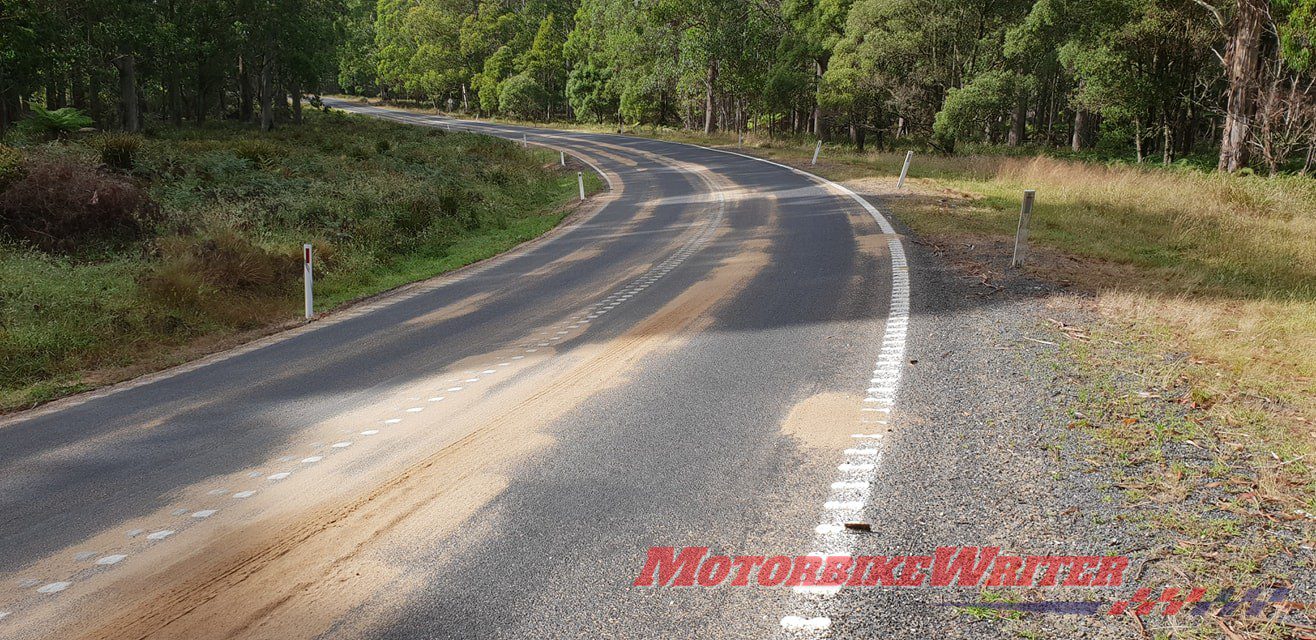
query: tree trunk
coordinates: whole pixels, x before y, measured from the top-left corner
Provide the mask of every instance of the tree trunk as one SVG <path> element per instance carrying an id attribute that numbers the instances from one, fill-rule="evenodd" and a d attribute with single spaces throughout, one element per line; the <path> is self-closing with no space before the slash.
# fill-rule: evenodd
<path id="1" fill-rule="evenodd" d="M 1226 97 L 1226 112 L 1218 167 L 1219 171 L 1234 172 L 1246 165 L 1248 160 L 1248 139 L 1254 107 L 1253 100 L 1263 26 L 1263 20 L 1268 11 L 1268 0 L 1238 0 L 1238 10 L 1234 22 L 1233 32 L 1226 50 L 1225 62 L 1228 85 Z"/>
<path id="2" fill-rule="evenodd" d="M 273 106 L 274 90 L 273 86 L 274 54 L 268 54 L 263 61 L 260 73 L 260 92 L 261 130 L 267 132 L 274 129 L 274 110 Z"/>
<path id="3" fill-rule="evenodd" d="M 100 98 L 101 91 L 100 76 L 99 72 L 94 69 L 90 69 L 88 77 L 88 115 L 99 127 L 106 128 L 106 124 L 103 119 L 102 110 L 102 104 Z"/>
<path id="4" fill-rule="evenodd" d="M 1137 163 L 1141 164 L 1144 160 L 1143 139 L 1143 132 L 1140 118 L 1134 118 L 1133 122 L 1135 130 L 1134 132 L 1135 152 L 1136 150 Z"/>
<path id="5" fill-rule="evenodd" d="M 1171 164 L 1174 158 L 1173 145 L 1173 140 L 1171 126 L 1167 120 L 1162 123 L 1162 136 L 1163 140 L 1162 159 L 1162 164 L 1167 165 Z"/>
<path id="6" fill-rule="evenodd" d="M 716 62 L 710 62 L 707 72 L 706 82 L 704 135 L 710 135 L 713 129 L 714 107 L 714 86 L 717 75 L 717 67 Z"/>
<path id="7" fill-rule="evenodd" d="M 822 135 L 821 128 L 821 107 L 818 101 L 817 95 L 815 91 L 814 100 L 814 104 L 812 114 L 812 132 L 815 137 L 821 139 Z M 815 76 L 817 82 L 821 83 L 826 69 L 823 60 L 815 60 Z"/>
<path id="8" fill-rule="evenodd" d="M 1086 111 L 1080 108 L 1075 111 L 1075 114 L 1071 144 L 1072 151 L 1077 152 L 1082 151 L 1085 142 L 1084 138 L 1087 125 L 1088 115 Z"/>
<path id="9" fill-rule="evenodd" d="M 3 140 L 4 136 L 7 131 L 11 115 L 9 109 L 10 100 L 9 93 L 5 88 L 6 78 L 4 67 L 0 67 L 0 140 Z"/>
<path id="10" fill-rule="evenodd" d="M 198 64 L 198 69 L 195 88 L 196 90 L 193 115 L 194 123 L 199 126 L 203 124 L 206 118 L 207 104 L 207 92 L 208 88 L 202 64 Z"/>
<path id="11" fill-rule="evenodd" d="M 249 69 L 244 55 L 238 58 L 239 74 L 238 78 L 240 99 L 239 110 L 239 118 L 241 122 L 249 123 L 254 121 L 254 100 Z"/>
<path id="12" fill-rule="evenodd" d="M 1027 93 L 1023 91 L 1019 91 L 1017 96 L 1012 125 L 1008 137 L 1008 145 L 1016 147 L 1021 145 L 1025 142 L 1028 112 Z"/>
<path id="13" fill-rule="evenodd" d="M 86 75 L 79 71 L 75 71 L 72 80 L 72 106 L 85 112 L 87 108 L 87 96 Z"/>
<path id="14" fill-rule="evenodd" d="M 171 71 L 168 76 L 166 92 L 166 99 L 168 103 L 168 111 L 171 122 L 174 126 L 181 126 L 183 117 L 182 96 L 180 82 L 176 72 Z"/>
<path id="15" fill-rule="evenodd" d="M 299 126 L 303 121 L 303 100 L 301 87 L 294 83 L 290 91 L 292 110 L 292 121 Z M 437 101 L 436 103 L 436 112 L 437 110 Z"/>
<path id="16" fill-rule="evenodd" d="M 114 63 L 119 71 L 120 111 L 121 125 L 126 132 L 136 132 L 140 130 L 139 103 L 137 92 L 137 84 L 135 58 L 134 54 L 123 54 Z"/>

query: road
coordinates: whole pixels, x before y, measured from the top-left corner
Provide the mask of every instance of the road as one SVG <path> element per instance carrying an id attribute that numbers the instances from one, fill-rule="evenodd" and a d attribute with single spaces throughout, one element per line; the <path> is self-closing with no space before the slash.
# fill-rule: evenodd
<path id="1" fill-rule="evenodd" d="M 0 637 L 191 638 L 761 637 L 842 624 L 827 594 L 764 588 L 677 589 L 632 587 L 650 546 L 705 546 L 733 554 L 849 552 L 858 537 L 829 526 L 864 518 L 906 363 L 909 282 L 901 240 L 876 210 L 838 187 L 797 171 L 738 154 L 646 139 L 471 123 L 327 100 L 335 107 L 422 126 L 469 129 L 560 149 L 602 172 L 612 187 L 545 239 L 453 275 L 413 286 L 295 330 L 192 365 L 8 419 L 0 429 Z"/>

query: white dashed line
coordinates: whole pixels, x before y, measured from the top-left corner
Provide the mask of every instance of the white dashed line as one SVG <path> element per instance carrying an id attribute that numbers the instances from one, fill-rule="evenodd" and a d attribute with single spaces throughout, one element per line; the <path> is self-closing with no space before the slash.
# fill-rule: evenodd
<path id="1" fill-rule="evenodd" d="M 332 448 L 339 449 L 347 448 L 353 444 L 351 441 L 341 441 L 343 442 L 338 442 L 331 445 Z"/>
<path id="2" fill-rule="evenodd" d="M 805 618 L 798 616 L 785 616 L 781 621 L 782 628 L 789 631 L 820 631 L 828 629 L 831 625 L 830 619 L 825 617 L 809 618 Z"/>
<path id="3" fill-rule="evenodd" d="M 200 519 L 204 519 L 214 515 L 218 510 L 208 509 L 210 510 L 200 510 L 193 513 L 191 515 L 192 518 Z"/>
<path id="4" fill-rule="evenodd" d="M 110 566 L 118 564 L 127 558 L 127 556 L 122 554 L 115 554 L 113 555 L 109 555 L 102 557 L 96 561 L 96 565 L 106 566 Z"/>
<path id="5" fill-rule="evenodd" d="M 289 472 L 280 472 L 268 476 L 266 480 L 273 481 L 279 481 L 287 478 L 292 474 Z"/>
<path id="6" fill-rule="evenodd" d="M 233 494 L 233 498 L 238 499 L 245 499 L 255 495 L 256 491 L 252 491 L 244 491 Z"/>
<path id="7" fill-rule="evenodd" d="M 301 460 L 301 463 L 306 464 L 313 464 L 323 460 L 323 456 L 310 456 Z"/>
<path id="8" fill-rule="evenodd" d="M 173 530 L 160 530 L 147 535 L 145 539 L 152 541 L 158 541 L 167 538 L 176 532 Z"/>
<path id="9" fill-rule="evenodd" d="M 37 593 L 48 594 L 58 593 L 65 590 L 73 583 L 69 582 L 52 582 L 37 589 Z"/>

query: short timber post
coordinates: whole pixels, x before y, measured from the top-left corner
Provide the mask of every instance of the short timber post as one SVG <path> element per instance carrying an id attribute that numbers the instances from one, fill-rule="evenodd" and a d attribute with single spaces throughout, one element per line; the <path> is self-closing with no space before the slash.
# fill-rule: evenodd
<path id="1" fill-rule="evenodd" d="M 1024 262 L 1027 250 L 1027 243 L 1032 212 L 1035 200 L 1035 190 L 1025 190 L 1020 219 L 1017 230 L 1013 255 L 1011 264 L 1012 268 L 1020 267 Z"/>

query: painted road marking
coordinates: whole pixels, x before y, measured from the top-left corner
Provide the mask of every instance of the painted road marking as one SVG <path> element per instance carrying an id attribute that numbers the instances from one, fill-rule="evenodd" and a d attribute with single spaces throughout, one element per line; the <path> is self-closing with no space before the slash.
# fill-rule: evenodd
<path id="1" fill-rule="evenodd" d="M 798 616 L 785 616 L 781 621 L 782 628 L 789 631 L 820 631 L 828 629 L 831 625 L 830 619 L 826 617 L 806 618 Z"/>
<path id="2" fill-rule="evenodd" d="M 48 594 L 58 593 L 65 590 L 73 583 L 69 582 L 52 582 L 37 589 L 37 593 Z"/>
<path id="3" fill-rule="evenodd" d="M 214 515 L 218 511 L 213 509 L 209 509 L 207 510 L 200 510 L 191 514 L 191 517 L 198 519 L 204 519 Z"/>
<path id="4" fill-rule="evenodd" d="M 114 554 L 112 555 L 108 555 L 101 558 L 96 561 L 96 565 L 107 566 L 115 565 L 127 558 L 127 556 L 122 554 Z"/>
<path id="5" fill-rule="evenodd" d="M 152 541 L 159 541 L 171 536 L 176 532 L 173 530 L 160 530 L 147 535 L 145 539 Z"/>
<path id="6" fill-rule="evenodd" d="M 233 498 L 238 499 L 245 499 L 255 495 L 256 491 L 252 490 L 247 490 L 249 491 L 244 491 L 233 494 Z"/>

